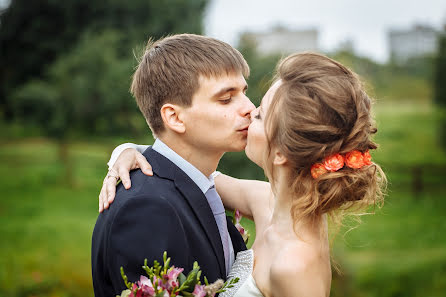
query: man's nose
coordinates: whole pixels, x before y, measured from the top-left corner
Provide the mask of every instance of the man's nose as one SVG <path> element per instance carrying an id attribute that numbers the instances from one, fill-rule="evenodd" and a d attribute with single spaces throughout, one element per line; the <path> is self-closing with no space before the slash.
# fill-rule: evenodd
<path id="1" fill-rule="evenodd" d="M 251 116 L 251 112 L 256 108 L 255 106 L 247 96 L 245 94 L 243 110 L 243 115 L 246 116 L 250 117 Z"/>

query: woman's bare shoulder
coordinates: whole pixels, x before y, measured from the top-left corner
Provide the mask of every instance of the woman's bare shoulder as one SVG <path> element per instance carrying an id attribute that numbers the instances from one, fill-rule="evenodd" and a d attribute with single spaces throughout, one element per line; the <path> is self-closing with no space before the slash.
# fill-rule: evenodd
<path id="1" fill-rule="evenodd" d="M 284 245 L 271 267 L 270 274 L 271 288 L 273 292 L 281 292 L 280 296 L 319 296 L 324 297 L 329 295 L 329 291 L 331 279 L 331 273 L 329 265 L 319 252 L 314 251 L 310 247 L 302 246 L 292 247 Z"/>

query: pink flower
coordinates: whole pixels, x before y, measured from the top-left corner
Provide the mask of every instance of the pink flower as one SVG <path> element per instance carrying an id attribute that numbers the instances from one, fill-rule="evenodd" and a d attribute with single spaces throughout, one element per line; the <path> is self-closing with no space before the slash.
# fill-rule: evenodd
<path id="1" fill-rule="evenodd" d="M 245 230 L 243 226 L 242 228 L 242 225 L 238 223 L 236 223 L 235 226 L 242 236 L 245 234 Z"/>
<path id="2" fill-rule="evenodd" d="M 241 220 L 242 216 L 239 210 L 237 208 L 235 211 L 235 217 L 236 223 L 239 223 Z"/>
<path id="3" fill-rule="evenodd" d="M 239 223 L 237 222 L 235 225 L 235 226 L 241 235 L 245 243 L 246 244 L 249 238 L 249 234 L 247 230 Z"/>
<path id="4" fill-rule="evenodd" d="M 164 289 L 165 289 L 162 278 L 158 278 L 157 276 L 153 276 L 153 285 L 156 285 L 156 291 L 160 292 L 161 291 Z"/>
<path id="5" fill-rule="evenodd" d="M 337 171 L 340 169 L 344 166 L 344 157 L 340 154 L 333 154 L 335 155 L 327 156 L 324 160 L 324 166 L 326 170 L 333 172 Z"/>
<path id="6" fill-rule="evenodd" d="M 173 287 L 174 288 L 179 286 L 179 283 L 177 281 L 178 276 L 183 272 L 184 268 L 175 268 L 173 265 L 168 271 L 167 276 L 166 274 L 167 280 L 167 287 L 170 291 Z"/>
<path id="7" fill-rule="evenodd" d="M 180 274 L 181 273 L 184 271 L 184 268 L 177 268 L 173 266 L 169 269 L 169 270 L 167 275 L 169 280 L 176 280 Z"/>
<path id="8" fill-rule="evenodd" d="M 140 281 L 138 282 L 138 286 L 140 290 L 143 294 L 143 296 L 154 296 L 155 294 L 155 290 L 153 287 L 151 280 L 145 276 L 140 276 Z"/>
<path id="9" fill-rule="evenodd" d="M 139 289 L 137 285 L 135 284 L 133 284 L 131 291 L 131 292 L 130 296 L 135 297 L 136 297 L 136 294 Z"/>
<path id="10" fill-rule="evenodd" d="M 206 294 L 205 287 L 204 285 L 200 285 L 196 284 L 193 292 L 192 293 L 193 296 L 196 297 L 205 297 L 207 293 Z"/>

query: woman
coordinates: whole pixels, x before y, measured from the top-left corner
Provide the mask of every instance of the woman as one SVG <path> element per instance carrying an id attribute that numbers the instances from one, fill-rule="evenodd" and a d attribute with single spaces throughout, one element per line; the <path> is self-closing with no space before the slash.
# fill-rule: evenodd
<path id="1" fill-rule="evenodd" d="M 237 209 L 246 216 L 254 219 L 256 228 L 256 238 L 250 250 L 238 253 L 229 277 L 239 277 L 241 281 L 232 289 L 219 296 L 329 296 L 331 283 L 330 251 L 328 242 L 327 215 L 334 215 L 338 219 L 342 211 L 355 207 L 367 206 L 381 202 L 386 180 L 381 168 L 371 161 L 369 150 L 378 148 L 370 138 L 376 132 L 370 111 L 371 102 L 357 76 L 338 62 L 318 54 L 305 53 L 290 55 L 278 64 L 276 80 L 264 97 L 260 106 L 251 113 L 252 122 L 248 131 L 248 143 L 245 149 L 247 157 L 263 169 L 270 183 L 237 179 L 221 174 L 215 177 L 216 186 L 226 208 Z M 134 151 L 127 150 L 118 169 L 143 167 L 147 173 L 149 164 Z M 105 185 L 100 195 L 102 204 L 107 191 Z M 126 172 L 120 176 L 125 183 L 129 179 Z"/>

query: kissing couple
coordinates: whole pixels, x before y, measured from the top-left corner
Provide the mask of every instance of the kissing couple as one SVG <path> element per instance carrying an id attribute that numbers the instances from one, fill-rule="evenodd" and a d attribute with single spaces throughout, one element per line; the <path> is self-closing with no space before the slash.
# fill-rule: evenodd
<path id="1" fill-rule="evenodd" d="M 382 202 L 386 178 L 378 164 L 372 162 L 369 150 L 378 148 L 371 138 L 376 131 L 371 113 L 371 101 L 357 75 L 341 64 L 323 55 L 312 53 L 293 54 L 279 61 L 274 81 L 257 109 L 246 95 L 249 67 L 241 54 L 228 44 L 212 38 L 190 34 L 172 35 L 149 44 L 133 76 L 131 91 L 156 140 L 152 146 L 124 144 L 114 150 L 99 198 L 100 212 L 92 237 L 92 272 L 95 297 L 114 296 L 126 288 L 119 272 L 122 265 L 130 280 L 137 280 L 145 271 L 140 267 L 146 257 L 151 264 L 154 260 L 161 262 L 164 250 L 170 256 L 174 265 L 190 272 L 196 260 L 208 280 L 239 278 L 239 282 L 218 296 L 252 297 L 295 296 L 329 297 L 332 277 L 328 236 L 327 215 L 339 220 L 345 211 Z M 263 169 L 269 182 L 237 179 L 216 171 L 223 153 L 244 150 L 248 158 Z M 247 248 L 241 235 L 224 210 L 237 210 L 255 222 L 256 237 L 251 249 Z M 115 184 L 120 177 L 123 183 Z"/>

